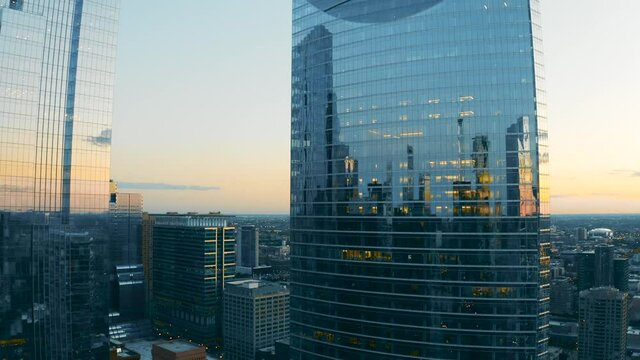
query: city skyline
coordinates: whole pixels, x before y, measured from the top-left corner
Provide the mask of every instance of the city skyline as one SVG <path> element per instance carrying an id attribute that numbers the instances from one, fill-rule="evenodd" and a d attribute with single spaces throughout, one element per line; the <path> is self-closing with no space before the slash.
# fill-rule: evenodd
<path id="1" fill-rule="evenodd" d="M 265 0 L 168 2 L 147 0 L 0 0 L 0 359 L 155 360 L 179 358 L 245 360 L 394 360 L 415 359 L 485 360 L 632 359 L 640 355 L 640 170 L 633 157 L 640 149 L 634 116 L 640 109 L 634 95 L 640 92 L 640 50 L 637 0 L 616 0 L 606 6 L 569 0 Z"/>
<path id="2" fill-rule="evenodd" d="M 197 15 L 187 8 L 153 6 L 146 0 L 122 3 L 120 38 L 116 88 L 113 138 L 112 177 L 122 185 L 123 191 L 133 190 L 144 193 L 146 208 L 153 212 L 222 210 L 227 213 L 289 213 L 289 137 L 290 6 L 289 1 L 206 2 L 200 5 Z M 632 114 L 640 112 L 640 104 L 632 96 L 639 91 L 640 76 L 633 66 L 640 60 L 640 48 L 632 38 L 640 29 L 633 17 L 640 9 L 640 4 L 631 0 L 614 1 L 603 13 L 601 5 L 570 0 L 559 2 L 542 1 L 550 127 L 552 213 L 640 213 L 640 166 L 629 162 L 628 157 L 640 150 L 633 138 L 638 129 Z M 247 146 L 233 145 L 241 139 Z M 599 44 L 599 51 L 593 51 L 593 43 Z M 172 19 L 173 26 L 167 26 L 167 19 Z M 583 75 L 590 70 L 591 80 Z M 233 21 L 244 16 L 246 21 Z"/>

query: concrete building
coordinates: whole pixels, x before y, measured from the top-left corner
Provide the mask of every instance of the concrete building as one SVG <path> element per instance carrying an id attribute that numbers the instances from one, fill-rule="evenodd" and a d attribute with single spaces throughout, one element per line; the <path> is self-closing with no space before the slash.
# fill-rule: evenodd
<path id="1" fill-rule="evenodd" d="M 182 338 L 210 347 L 219 347 L 222 341 L 222 292 L 226 282 L 235 277 L 235 228 L 229 225 L 230 218 L 219 214 L 203 215 L 191 213 L 184 215 L 174 214 L 156 215 L 153 233 L 153 303 L 152 318 L 155 331 L 165 337 Z"/>
<path id="2" fill-rule="evenodd" d="M 628 314 L 629 295 L 611 287 L 601 287 L 580 292 L 579 307 L 579 330 L 578 343 L 579 359 L 590 360 L 622 360 L 626 359 Z"/>
<path id="3" fill-rule="evenodd" d="M 191 343 L 183 341 L 174 341 L 170 342 L 165 342 L 153 344 L 152 351 L 152 360 L 206 360 L 206 351 L 204 347 L 195 345 Z"/>
<path id="4" fill-rule="evenodd" d="M 277 340 L 287 339 L 289 335 L 289 290 L 280 284 L 255 280 L 240 281 L 230 282 L 225 290 L 224 299 L 224 335 L 226 355 L 227 360 L 254 360 L 258 350 L 267 347 L 274 346 Z"/>

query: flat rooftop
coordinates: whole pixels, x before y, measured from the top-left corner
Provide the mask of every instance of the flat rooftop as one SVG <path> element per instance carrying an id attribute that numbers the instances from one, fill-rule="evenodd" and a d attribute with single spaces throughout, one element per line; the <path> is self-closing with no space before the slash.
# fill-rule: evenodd
<path id="1" fill-rule="evenodd" d="M 158 340 L 137 340 L 139 341 L 127 342 L 126 347 L 130 349 L 135 351 L 141 355 L 141 360 L 152 360 L 152 347 L 154 344 L 158 344 Z M 211 354 L 206 356 L 208 360 L 220 360 L 217 356 Z"/>
<path id="2" fill-rule="evenodd" d="M 199 346 L 183 341 L 175 341 L 171 342 L 167 342 L 155 344 L 157 346 L 173 352 L 177 353 L 195 350 L 200 348 Z"/>

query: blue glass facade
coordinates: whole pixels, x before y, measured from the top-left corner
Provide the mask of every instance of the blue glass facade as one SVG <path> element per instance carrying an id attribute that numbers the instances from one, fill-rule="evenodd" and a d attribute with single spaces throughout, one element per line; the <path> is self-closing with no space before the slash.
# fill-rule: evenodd
<path id="1" fill-rule="evenodd" d="M 294 359 L 537 359 L 546 357 L 549 303 L 549 210 L 547 128 L 538 0 L 293 0 L 293 17 L 291 155 L 291 348 Z"/>
<path id="2" fill-rule="evenodd" d="M 106 270 L 108 255 L 109 178 L 113 81 L 119 0 L 0 0 L 0 359 L 83 359 L 106 358 L 108 349 L 107 334 L 108 303 Z"/>

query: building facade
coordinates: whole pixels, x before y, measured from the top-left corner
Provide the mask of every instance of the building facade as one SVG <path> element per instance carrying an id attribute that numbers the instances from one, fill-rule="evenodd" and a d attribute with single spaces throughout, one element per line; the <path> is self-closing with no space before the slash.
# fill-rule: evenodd
<path id="1" fill-rule="evenodd" d="M 142 226 L 142 259 L 145 282 L 145 296 L 146 302 L 145 311 L 148 317 L 149 316 L 151 307 L 153 292 L 153 233 L 154 219 L 153 215 L 146 213 L 143 213 Z"/>
<path id="2" fill-rule="evenodd" d="M 112 181 L 110 199 L 110 240 L 109 245 L 111 309 L 109 330 L 111 339 L 117 339 L 121 341 L 147 337 L 151 335 L 150 330 L 150 324 L 146 317 L 145 310 L 146 305 L 144 269 L 142 263 L 143 205 L 143 195 L 138 193 L 127 193 L 118 191 L 116 183 Z"/>
<path id="3" fill-rule="evenodd" d="M 626 360 L 629 295 L 611 287 L 599 287 L 581 291 L 579 299 L 579 328 L 578 343 L 579 359 L 592 360 Z"/>
<path id="4" fill-rule="evenodd" d="M 613 286 L 614 274 L 614 245 L 596 245 L 594 252 L 594 287 L 606 287 Z"/>
<path id="5" fill-rule="evenodd" d="M 551 282 L 550 305 L 550 311 L 552 315 L 569 316 L 574 316 L 577 311 L 577 296 L 578 294 L 576 286 L 572 283 L 571 279 L 566 277 L 559 277 L 561 278 L 555 279 Z"/>
<path id="6" fill-rule="evenodd" d="M 589 251 L 581 252 L 576 254 L 577 279 L 578 291 L 586 290 L 599 287 L 613 287 L 623 292 L 628 292 L 629 286 L 629 259 L 615 256 L 615 247 L 612 245 L 597 245 L 593 251 Z"/>
<path id="7" fill-rule="evenodd" d="M 258 351 L 263 348 L 274 346 L 277 340 L 289 339 L 289 290 L 280 284 L 256 280 L 232 281 L 226 285 L 224 296 L 224 326 L 225 358 L 231 360 L 254 360 Z"/>
<path id="8" fill-rule="evenodd" d="M 118 191 L 116 183 L 112 181 L 110 185 L 111 186 L 110 201 L 111 231 L 110 246 L 110 259 L 112 266 L 133 265 L 142 265 L 142 232 L 143 210 L 144 206 L 143 195 L 139 193 L 127 193 Z"/>
<path id="9" fill-rule="evenodd" d="M 629 288 L 630 268 L 629 259 L 622 257 L 616 257 L 613 262 L 613 287 L 614 287 L 622 292 L 629 292 Z"/>
<path id="10" fill-rule="evenodd" d="M 172 215 L 154 215 L 153 244 L 153 294 L 152 317 L 155 332 L 165 337 L 186 339 L 210 348 L 221 345 L 222 329 L 222 293 L 226 282 L 235 277 L 235 228 L 229 225 L 230 217 L 218 215 Z"/>
<path id="11" fill-rule="evenodd" d="M 473 0 L 293 0 L 291 164 L 291 359 L 544 359 L 547 353 L 549 300 L 549 212 L 547 128 L 538 0 L 479 1 Z"/>
<path id="12" fill-rule="evenodd" d="M 109 183 L 113 87 L 119 5 L 119 0 L 0 0 L 0 359 L 91 359 L 108 357 L 108 296 L 107 292 Z"/>

